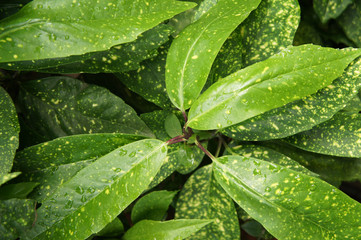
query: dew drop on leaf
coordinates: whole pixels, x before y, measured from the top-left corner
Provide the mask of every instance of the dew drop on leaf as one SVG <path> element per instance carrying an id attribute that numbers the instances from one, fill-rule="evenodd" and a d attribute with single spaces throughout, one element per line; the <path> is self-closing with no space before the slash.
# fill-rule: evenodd
<path id="1" fill-rule="evenodd" d="M 136 156 L 136 152 L 134 151 L 130 153 L 129 156 L 130 157 L 135 157 Z"/>
<path id="2" fill-rule="evenodd" d="M 64 207 L 67 209 L 68 209 L 72 208 L 73 202 L 73 200 L 68 200 Z"/>
<path id="3" fill-rule="evenodd" d="M 127 154 L 127 150 L 121 149 L 119 151 L 119 156 L 125 156 Z"/>
<path id="4" fill-rule="evenodd" d="M 83 195 L 81 198 L 81 202 L 83 202 L 83 203 L 87 201 L 87 198 Z"/>
<path id="5" fill-rule="evenodd" d="M 87 190 L 87 192 L 92 193 L 96 192 L 95 191 L 95 188 L 91 187 L 90 186 Z"/>
<path id="6" fill-rule="evenodd" d="M 75 191 L 79 194 L 83 194 L 84 193 L 84 189 L 80 186 L 78 186 Z"/>

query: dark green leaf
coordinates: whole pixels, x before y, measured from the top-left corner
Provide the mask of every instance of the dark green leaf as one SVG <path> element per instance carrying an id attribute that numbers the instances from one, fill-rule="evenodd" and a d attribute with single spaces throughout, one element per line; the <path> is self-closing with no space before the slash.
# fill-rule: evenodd
<path id="1" fill-rule="evenodd" d="M 257 238 L 266 239 L 273 239 L 273 237 L 266 231 L 265 230 L 261 224 L 254 220 L 249 220 L 251 221 L 248 221 L 243 224 L 242 224 L 241 228 L 245 231 L 250 235 Z"/>
<path id="2" fill-rule="evenodd" d="M 314 93 L 330 84 L 336 78 L 342 74 L 344 70 L 351 61 L 361 54 L 361 50 L 351 49 L 338 50 L 330 48 L 325 48 L 313 45 L 303 45 L 296 47 L 290 47 L 264 61 L 255 64 L 230 75 L 222 80 L 214 84 L 201 95 L 193 105 L 189 112 L 189 119 L 188 126 L 199 130 L 218 129 L 233 125 L 272 109 L 276 108 Z"/>
<path id="3" fill-rule="evenodd" d="M 115 219 L 104 227 L 101 231 L 96 234 L 97 236 L 108 237 L 115 237 L 121 235 L 123 232 L 124 234 L 124 228 L 123 224 L 120 220 L 119 218 L 115 218 Z"/>
<path id="4" fill-rule="evenodd" d="M 361 101 L 360 97 L 356 95 L 355 97 L 348 102 L 346 107 L 341 110 L 342 112 L 359 113 L 360 113 L 361 109 Z"/>
<path id="5" fill-rule="evenodd" d="M 347 7 L 349 5 L 354 1 L 352 0 L 313 0 L 313 6 L 316 13 L 319 17 L 321 19 L 322 23 L 326 23 L 328 20 L 337 18 Z"/>
<path id="6" fill-rule="evenodd" d="M 144 220 L 139 222 L 126 232 L 122 239 L 125 240 L 138 240 L 145 239 L 168 240 L 179 240 L 184 239 L 196 232 L 203 227 L 213 221 L 208 220 L 190 219 L 181 219 L 179 220 L 173 220 L 162 222 L 155 221 L 149 220 Z"/>
<path id="7" fill-rule="evenodd" d="M 359 27 L 361 23 L 361 0 L 354 0 L 354 4 L 353 2 L 341 15 L 337 20 L 337 21 L 343 29 L 347 36 L 349 38 L 355 43 L 357 47 L 361 47 L 361 30 Z M 350 0 L 346 0 L 347 3 Z"/>
<path id="8" fill-rule="evenodd" d="M 193 240 L 198 239 L 212 239 L 216 240 L 223 239 L 240 239 L 240 233 L 237 213 L 233 201 L 224 191 L 214 178 L 211 165 L 198 169 L 187 181 L 183 187 L 177 202 L 175 219 L 216 219 L 213 223 L 206 226 L 188 238 Z"/>
<path id="9" fill-rule="evenodd" d="M 170 98 L 174 105 L 183 111 L 191 106 L 200 93 L 206 81 L 213 62 L 222 45 L 235 28 L 248 16 L 250 12 L 258 6 L 260 0 L 248 0 L 244 1 L 226 0 L 221 0 L 198 20 L 184 29 L 180 35 L 174 40 L 167 56 L 166 73 L 166 81 L 167 91 Z"/>
<path id="10" fill-rule="evenodd" d="M 296 32 L 294 37 L 293 44 L 295 46 L 312 43 L 318 45 L 323 45 L 322 43 L 322 39 L 320 34 L 317 30 L 314 25 L 305 21 L 301 21 Z"/>
<path id="11" fill-rule="evenodd" d="M 166 144 L 158 140 L 142 140 L 123 146 L 100 158 L 81 170 L 72 178 L 59 187 L 49 198 L 44 201 L 38 211 L 37 223 L 31 231 L 23 234 L 23 239 L 84 239 L 92 234 L 100 231 L 118 215 L 146 189 L 160 168 L 166 156 L 167 149 Z"/>
<path id="12" fill-rule="evenodd" d="M 73 0 L 64 0 L 60 2 L 49 2 L 46 0 L 33 0 L 14 15 L 0 22 L 0 43 L 0 62 L 6 62 L 32 60 L 49 58 L 66 57 L 72 55 L 80 55 L 88 52 L 101 51 L 106 50 L 113 46 L 128 42 L 134 41 L 139 34 L 154 27 L 163 21 L 173 16 L 194 6 L 195 4 L 186 2 L 163 0 L 153 0 L 151 3 L 139 0 L 115 1 L 109 0 L 105 0 L 97 2 L 86 0 L 78 0 L 74 4 Z"/>
<path id="13" fill-rule="evenodd" d="M 333 118 L 314 127 L 310 130 L 296 134 L 285 139 L 289 143 L 304 150 L 323 154 L 344 157 L 361 157 L 361 115 L 358 113 L 336 113 Z"/>
<path id="14" fill-rule="evenodd" d="M 33 191 L 33 189 L 40 183 L 30 182 L 23 182 L 21 183 L 13 184 L 9 184 L 1 187 L 0 190 L 1 194 L 0 196 L 0 200 L 5 200 L 13 198 L 21 199 L 25 199 L 29 193 Z"/>
<path id="15" fill-rule="evenodd" d="M 13 159 L 15 155 L 15 152 L 18 147 L 19 141 L 19 133 L 20 129 L 18 121 L 17 116 L 16 110 L 11 98 L 4 89 L 0 85 L 0 179 L 5 177 L 6 174 L 11 170 L 13 163 Z"/>
<path id="16" fill-rule="evenodd" d="M 21 9 L 24 5 L 25 4 L 31 1 L 32 0 L 2 0 L 2 1 L 0 4 L 0 19 L 2 19 L 11 15 L 15 13 Z"/>
<path id="17" fill-rule="evenodd" d="M 134 135 L 118 134 L 98 134 L 76 135 L 64 137 L 30 147 L 18 152 L 15 157 L 14 168 L 24 172 L 17 181 L 31 181 L 40 183 L 40 186 L 35 189 L 31 197 L 40 201 L 50 196 L 57 188 L 75 175 L 82 169 L 92 163 L 98 158 L 107 154 L 117 148 L 135 141 L 142 139 L 143 137 Z"/>
<path id="18" fill-rule="evenodd" d="M 113 94 L 107 89 L 93 85 L 89 85 L 72 78 L 59 76 L 46 78 L 40 80 L 24 82 L 21 86 L 20 97 L 20 102 L 26 121 L 40 134 L 47 136 L 48 140 L 63 136 L 88 133 L 115 132 L 141 135 L 153 137 L 151 130 L 145 124 L 136 114 L 136 112 L 121 99 Z"/>
<path id="19" fill-rule="evenodd" d="M 0 175 L 0 185 L 1 185 L 12 179 L 17 177 L 17 176 L 21 174 L 21 172 L 11 172 L 13 173 L 3 174 L 5 175 Z"/>
<path id="20" fill-rule="evenodd" d="M 361 204 L 352 199 L 336 188 L 326 183 L 319 179 L 285 168 L 275 164 L 252 158 L 246 158 L 238 156 L 225 156 L 215 160 L 214 170 L 216 179 L 231 197 L 256 220 L 262 224 L 272 235 L 279 239 L 285 240 L 324 239 L 351 239 L 356 240 L 361 238 L 361 229 L 360 225 L 361 221 L 359 217 L 361 210 Z"/>
<path id="21" fill-rule="evenodd" d="M 164 123 L 164 127 L 168 135 L 172 138 L 177 136 L 182 135 L 182 128 L 180 123 L 178 119 L 174 114 L 171 114 L 167 116 Z"/>
<path id="22" fill-rule="evenodd" d="M 169 206 L 172 202 L 174 197 L 179 191 L 167 191 L 155 191 L 148 194 L 139 199 L 134 206 L 131 213 L 131 219 L 133 224 L 145 219 L 150 220 L 161 221 L 166 217 Z"/>
<path id="23" fill-rule="evenodd" d="M 358 58 L 350 64 L 341 77 L 335 80 L 332 84 L 316 93 L 281 107 L 269 111 L 249 119 L 241 123 L 222 130 L 224 134 L 233 138 L 249 141 L 255 141 L 282 138 L 310 129 L 314 126 L 330 119 L 334 114 L 342 109 L 357 93 L 361 86 L 361 58 Z"/>
<path id="24" fill-rule="evenodd" d="M 154 57 L 157 53 L 156 49 L 168 40 L 168 37 L 172 31 L 170 27 L 163 24 L 161 24 L 146 32 L 139 35 L 135 41 L 115 46 L 105 51 L 93 52 L 78 56 L 71 56 L 63 58 L 58 58 L 37 60 L 0 64 L 1 68 L 14 70 L 46 72 L 55 73 L 72 73 L 85 72 L 89 73 L 108 72 L 120 72 L 133 70 L 139 68 L 139 62 L 149 58 Z"/>
<path id="25" fill-rule="evenodd" d="M 27 199 L 11 199 L 7 200 L 0 200 L 0 240 L 6 240 L 17 239 L 20 234 L 30 229 L 32 225 L 35 220 L 35 201 Z"/>

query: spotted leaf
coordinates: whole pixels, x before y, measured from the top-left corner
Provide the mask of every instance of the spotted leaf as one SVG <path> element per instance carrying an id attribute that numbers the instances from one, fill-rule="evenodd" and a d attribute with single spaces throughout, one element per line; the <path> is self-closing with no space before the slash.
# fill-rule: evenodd
<path id="1" fill-rule="evenodd" d="M 314 93 L 330 84 L 335 78 L 339 77 L 350 62 L 361 54 L 361 50 L 351 49 L 338 50 L 330 48 L 325 48 L 313 45 L 303 45 L 296 47 L 290 47 L 271 57 L 264 61 L 255 64 L 230 75 L 214 84 L 201 95 L 193 105 L 189 112 L 189 119 L 188 126 L 199 130 L 218 129 L 224 128 L 243 121 L 272 109 L 276 108 Z"/>
<path id="2" fill-rule="evenodd" d="M 361 0 L 355 0 L 340 16 L 337 20 L 337 21 L 344 31 L 349 39 L 350 39 L 355 43 L 357 47 L 361 47 L 361 30 L 359 26 L 361 22 Z"/>
<path id="3" fill-rule="evenodd" d="M 111 93 L 107 89 L 93 85 L 88 85 L 78 80 L 67 77 L 50 77 L 39 80 L 25 82 L 21 85 L 20 98 L 20 104 L 26 121 L 37 133 L 47 137 L 48 140 L 63 136 L 78 134 L 93 133 L 109 133 L 113 132 L 133 134 L 154 137 L 151 131 L 137 115 L 136 112 L 121 99 Z"/>
<path id="4" fill-rule="evenodd" d="M 16 110 L 11 98 L 4 89 L 0 85 L 0 179 L 5 177 L 12 167 L 16 149 L 18 148 L 19 142 L 19 135 L 20 129 L 17 116 Z"/>
<path id="5" fill-rule="evenodd" d="M 232 32 L 249 14 L 253 10 L 258 6 L 260 0 L 253 1 L 249 0 L 244 1 L 234 0 L 221 0 L 205 14 L 192 24 L 185 28 L 173 42 L 167 57 L 166 70 L 166 82 L 167 92 L 172 102 L 175 106 L 183 111 L 191 106 L 200 93 L 206 81 L 214 60 L 223 43 Z"/>
<path id="6" fill-rule="evenodd" d="M 208 220 L 189 219 L 181 219 L 177 220 L 173 220 L 162 222 L 158 221 L 146 220 L 140 221 L 126 232 L 122 239 L 125 240 L 153 239 L 162 240 L 171 240 L 175 239 L 179 240 L 184 239 L 196 232 L 203 227 L 213 221 Z"/>
<path id="7" fill-rule="evenodd" d="M 229 195 L 252 217 L 259 222 L 277 239 L 288 240 L 321 239 L 360 239 L 361 235 L 360 219 L 361 205 L 336 188 L 317 178 L 306 175 L 269 162 L 252 158 L 246 158 L 238 156 L 225 156 L 214 161 L 214 173 L 217 180 Z"/>
<path id="8" fill-rule="evenodd" d="M 160 168 L 166 156 L 167 149 L 166 144 L 158 140 L 143 140 L 132 143 L 116 149 L 108 154 L 101 157 L 86 167 L 81 170 L 73 177 L 58 188 L 49 198 L 42 202 L 41 206 L 37 211 L 37 221 L 34 227 L 28 232 L 23 233 L 23 239 L 84 239 L 88 237 L 93 233 L 99 232 L 119 214 L 146 189 Z"/>
<path id="9" fill-rule="evenodd" d="M 314 0 L 313 2 L 313 6 L 316 13 L 319 17 L 321 19 L 322 23 L 326 23 L 328 20 L 337 18 L 347 7 L 349 5 L 354 2 L 352 1 L 354 0 Z"/>
<path id="10" fill-rule="evenodd" d="M 13 173 L 3 174 L 5 175 L 0 175 L 0 185 L 1 185 L 15 178 L 21 174 L 21 172 L 11 172 Z"/>
<path id="11" fill-rule="evenodd" d="M 161 23 L 160 25 L 139 35 L 135 41 L 115 46 L 108 50 L 88 53 L 82 55 L 48 59 L 25 61 L 19 61 L 11 63 L 0 63 L 0 67 L 6 69 L 28 71 L 46 72 L 53 73 L 72 73 L 85 72 L 89 73 L 108 72 L 120 72 L 133 70 L 139 68 L 139 62 L 157 55 L 157 48 L 168 40 L 168 37 L 172 31 L 170 27 Z"/>
<path id="12" fill-rule="evenodd" d="M 359 113 L 352 114 L 350 113 L 337 113 L 333 118 L 325 122 L 314 127 L 310 130 L 296 134 L 285 139 L 289 143 L 295 146 L 308 151 L 329 155 L 344 157 L 361 157 L 361 117 Z"/>
<path id="13" fill-rule="evenodd" d="M 133 224 L 146 219 L 148 220 L 161 221 L 167 216 L 167 211 L 174 198 L 178 191 L 168 191 L 162 190 L 164 191 L 155 191 L 148 194 L 139 199 L 135 204 L 132 210 L 131 215 L 131 219 Z"/>
<path id="14" fill-rule="evenodd" d="M 138 0 L 135 1 L 131 0 L 124 1 L 106 0 L 97 2 L 86 0 L 66 0 L 59 2 L 50 2 L 46 0 L 35 0 L 26 5 L 17 13 L 5 19 L 0 22 L 0 54 L 0 62 L 24 61 L 51 58 L 66 57 L 72 55 L 80 55 L 89 52 L 101 51 L 106 50 L 113 46 L 128 42 L 134 41 L 139 34 L 154 27 L 163 21 L 173 16 L 194 6 L 196 4 L 180 1 L 154 0 L 150 2 Z"/>
<path id="15" fill-rule="evenodd" d="M 299 132 L 305 131 L 310 129 L 314 126 L 328 120 L 337 112 L 344 108 L 347 103 L 356 95 L 361 86 L 361 58 L 358 58 L 348 66 L 342 76 L 335 80 L 330 85 L 316 93 L 285 105 L 279 108 L 273 109 L 269 111 L 222 130 L 225 135 L 236 139 L 250 141 L 256 141 L 282 138 L 293 135 Z"/>
<path id="16" fill-rule="evenodd" d="M 31 229 L 32 225 L 36 218 L 35 213 L 35 201 L 28 199 L 18 199 L 15 198 L 7 200 L 0 200 L 0 240 L 7 240 L 18 239 L 19 235 L 27 230 Z"/>
<path id="17" fill-rule="evenodd" d="M 79 171 L 95 161 L 100 157 L 105 155 L 117 148 L 135 141 L 143 139 L 141 136 L 122 134 L 114 134 L 105 133 L 101 134 L 92 134 L 76 135 L 58 138 L 54 140 L 29 147 L 17 153 L 14 163 L 14 168 L 24 173 L 15 181 L 20 182 L 30 181 L 40 183 L 40 185 L 32 192 L 31 197 L 41 202 L 52 194 L 57 188 L 70 179 Z"/>
<path id="18" fill-rule="evenodd" d="M 240 234 L 237 213 L 233 201 L 224 191 L 214 178 L 211 165 L 198 169 L 187 181 L 184 185 L 177 201 L 175 219 L 214 219 L 214 222 L 206 226 L 188 238 L 189 240 L 202 239 L 225 239 L 240 239 Z"/>

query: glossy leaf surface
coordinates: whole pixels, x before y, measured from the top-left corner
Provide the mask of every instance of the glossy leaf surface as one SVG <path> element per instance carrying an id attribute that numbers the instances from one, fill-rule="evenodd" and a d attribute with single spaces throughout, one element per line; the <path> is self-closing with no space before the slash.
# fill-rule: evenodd
<path id="1" fill-rule="evenodd" d="M 250 141 L 256 141 L 283 138 L 310 129 L 314 126 L 328 120 L 337 112 L 344 108 L 347 103 L 356 95 L 361 86 L 361 58 L 358 58 L 348 66 L 342 76 L 335 80 L 330 85 L 316 93 L 267 112 L 244 121 L 240 123 L 222 130 L 223 134 L 236 139 Z"/>
<path id="2" fill-rule="evenodd" d="M 336 188 L 326 183 L 319 179 L 264 161 L 252 158 L 245 158 L 237 156 L 225 156 L 215 161 L 214 170 L 215 176 L 217 180 L 226 191 L 249 215 L 259 222 L 274 236 L 278 239 L 287 240 L 322 239 L 359 239 L 361 236 L 360 220 L 359 215 L 361 211 L 361 205 Z"/>
<path id="3" fill-rule="evenodd" d="M 124 228 L 123 224 L 120 220 L 119 218 L 115 218 L 115 219 L 104 227 L 101 231 L 96 234 L 97 236 L 108 237 L 116 237 L 124 233 Z"/>
<path id="4" fill-rule="evenodd" d="M 165 144 L 158 140 L 142 140 L 121 147 L 98 159 L 88 166 L 79 171 L 76 175 L 61 186 L 52 194 L 50 198 L 44 201 L 38 211 L 37 224 L 33 227 L 31 231 L 23 235 L 23 239 L 42 239 L 46 238 L 57 239 L 82 239 L 86 238 L 92 234 L 98 232 L 109 223 L 147 188 L 161 166 L 163 161 L 166 156 L 167 148 Z"/>
<path id="5" fill-rule="evenodd" d="M 13 164 L 13 159 L 15 155 L 15 152 L 18 147 L 19 141 L 19 135 L 20 129 L 18 121 L 17 116 L 16 110 L 11 98 L 4 89 L 0 85 L 0 178 L 4 177 L 11 169 Z"/>
<path id="6" fill-rule="evenodd" d="M 17 181 L 31 181 L 41 183 L 30 196 L 40 201 L 48 197 L 61 185 L 73 177 L 79 171 L 93 162 L 97 159 L 120 147 L 138 140 L 144 139 L 140 136 L 123 134 L 111 134 L 92 134 L 76 135 L 59 138 L 51 141 L 29 147 L 17 153 L 14 163 L 14 168 L 23 172 Z"/>
<path id="7" fill-rule="evenodd" d="M 352 0 L 314 0 L 313 2 L 313 6 L 316 13 L 319 17 L 323 23 L 326 23 L 328 20 L 337 18 L 347 7 L 349 5 L 354 1 Z"/>
<path id="8" fill-rule="evenodd" d="M 175 106 L 183 111 L 191 106 L 200 93 L 206 81 L 213 62 L 220 48 L 230 34 L 249 14 L 253 10 L 258 6 L 260 0 L 248 0 L 244 1 L 234 0 L 221 0 L 204 15 L 194 23 L 185 28 L 179 36 L 174 40 L 167 56 L 166 73 L 166 83 L 168 95 Z"/>
<path id="9" fill-rule="evenodd" d="M 135 225 L 129 230 L 125 234 L 122 239 L 125 240 L 153 239 L 162 240 L 179 240 L 187 238 L 190 235 L 196 232 L 203 227 L 211 222 L 210 220 L 179 219 L 181 220 L 173 220 L 162 222 L 149 220 L 145 220 L 141 221 Z"/>
<path id="10" fill-rule="evenodd" d="M 174 197 L 179 191 L 168 191 L 162 190 L 164 191 L 155 191 L 148 194 L 139 199 L 135 204 L 132 210 L 131 215 L 131 219 L 133 224 L 146 219 L 148 220 L 161 221 L 167 216 L 167 211 L 169 206 L 172 202 Z"/>
<path id="11" fill-rule="evenodd" d="M 212 239 L 216 240 L 221 239 L 240 239 L 240 234 L 237 213 L 233 201 L 224 191 L 216 181 L 213 175 L 212 166 L 208 165 L 197 170 L 187 181 L 184 185 L 177 201 L 175 219 L 215 219 L 214 222 L 206 226 L 188 238 L 189 240 L 202 239 Z"/>
<path id="12" fill-rule="evenodd" d="M 311 130 L 299 133 L 296 135 L 291 136 L 286 139 L 287 142 L 302 149 L 313 152 L 329 155 L 344 157 L 361 157 L 361 117 L 359 113 L 352 114 L 344 113 L 337 113 L 333 118 L 312 128 Z"/>
<path id="13" fill-rule="evenodd" d="M 20 101 L 26 121 L 40 134 L 45 136 L 50 140 L 54 138 L 70 135 L 79 134 L 110 132 L 134 134 L 153 137 L 151 130 L 145 124 L 137 115 L 135 111 L 120 98 L 114 95 L 107 89 L 93 85 L 86 84 L 78 80 L 67 77 L 50 77 L 35 81 L 24 82 L 21 86 Z"/>
<path id="14" fill-rule="evenodd" d="M 239 71 L 214 84 L 201 95 L 190 109 L 188 126 L 199 130 L 218 129 L 233 125 L 272 109 L 276 108 L 316 92 L 320 89 L 327 86 L 336 78 L 341 75 L 344 70 L 351 61 L 361 54 L 360 50 L 351 49 L 339 50 L 311 45 L 304 45 L 296 47 L 290 47 L 264 61 L 255 64 Z"/>
<path id="15" fill-rule="evenodd" d="M 178 119 L 174 114 L 171 114 L 167 116 L 164 123 L 164 127 L 168 135 L 173 138 L 174 137 L 181 135 L 182 135 L 182 128 L 180 123 Z"/>
<path id="16" fill-rule="evenodd" d="M 178 1 L 154 0 L 151 3 L 139 0 L 135 1 L 120 1 L 108 0 L 96 2 L 87 0 L 79 0 L 75 3 L 71 0 L 66 0 L 59 2 L 50 2 L 46 0 L 35 0 L 23 7 L 20 11 L 8 18 L 0 22 L 0 29 L 1 33 L 0 38 L 1 43 L 0 48 L 0 62 L 7 62 L 42 59 L 58 57 L 66 57 L 72 55 L 80 55 L 89 52 L 102 51 L 119 44 L 134 41 L 139 34 L 154 27 L 163 21 L 173 16 L 194 6 L 193 3 L 182 2 Z"/>

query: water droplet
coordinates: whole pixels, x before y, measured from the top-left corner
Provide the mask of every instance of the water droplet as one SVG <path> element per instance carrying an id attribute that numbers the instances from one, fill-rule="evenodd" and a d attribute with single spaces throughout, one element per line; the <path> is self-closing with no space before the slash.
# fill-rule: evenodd
<path id="1" fill-rule="evenodd" d="M 52 203 L 55 203 L 57 201 L 53 198 L 52 197 L 49 201 Z"/>
<path id="2" fill-rule="evenodd" d="M 136 152 L 134 151 L 130 153 L 129 156 L 130 157 L 135 157 L 136 156 Z"/>
<path id="3" fill-rule="evenodd" d="M 83 195 L 81 198 L 81 202 L 83 202 L 83 203 L 87 201 L 87 198 Z"/>
<path id="4" fill-rule="evenodd" d="M 92 193 L 96 192 L 95 191 L 95 188 L 91 187 L 90 186 L 87 190 L 87 192 Z"/>
<path id="5" fill-rule="evenodd" d="M 83 194 L 84 193 L 84 189 L 80 186 L 78 186 L 75 191 L 79 194 Z"/>
<path id="6" fill-rule="evenodd" d="M 261 175 L 261 171 L 258 169 L 254 169 L 253 172 L 254 177 L 256 175 Z"/>
<path id="7" fill-rule="evenodd" d="M 38 4 L 37 7 L 37 9 L 42 9 L 43 7 L 43 5 L 42 4 Z"/>
<path id="8" fill-rule="evenodd" d="M 64 37 L 66 41 L 67 40 L 70 38 L 69 35 L 67 35 Z"/>
<path id="9" fill-rule="evenodd" d="M 254 165 L 259 166 L 262 164 L 258 161 L 253 161 Z"/>
<path id="10" fill-rule="evenodd" d="M 48 34 L 49 39 L 50 41 L 54 41 L 58 38 L 57 37 L 55 34 L 51 33 L 52 34 Z"/>
<path id="11" fill-rule="evenodd" d="M 121 172 L 123 170 L 119 168 L 115 168 L 114 171 L 115 172 Z"/>
<path id="12" fill-rule="evenodd" d="M 227 124 L 230 125 L 234 124 L 233 123 L 232 121 L 228 120 L 227 119 Z"/>
<path id="13" fill-rule="evenodd" d="M 271 190 L 271 188 L 270 187 L 266 187 L 265 192 L 270 192 Z"/>
<path id="14" fill-rule="evenodd" d="M 68 209 L 70 209 L 71 208 L 73 204 L 73 200 L 68 200 L 64 207 Z"/>
<path id="15" fill-rule="evenodd" d="M 123 149 L 120 149 L 119 152 L 119 156 L 123 156 L 127 154 L 127 150 Z"/>

